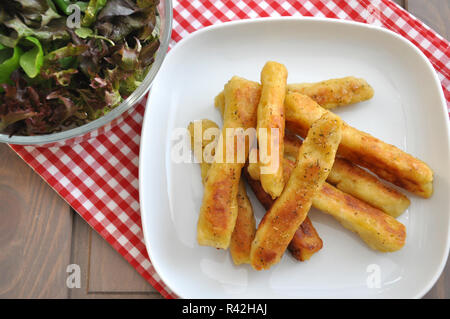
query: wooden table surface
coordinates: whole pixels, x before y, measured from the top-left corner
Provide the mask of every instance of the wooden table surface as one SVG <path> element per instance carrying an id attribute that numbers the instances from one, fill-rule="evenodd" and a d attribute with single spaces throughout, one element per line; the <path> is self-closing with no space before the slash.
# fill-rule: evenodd
<path id="1" fill-rule="evenodd" d="M 105 241 L 76 213 L 30 168 L 6 145 L 0 145 L 0 229 L 0 298 L 161 298 L 158 292 L 149 284 Z M 397 0 L 397 2 L 447 39 L 450 31 L 450 0 Z M 450 298 L 450 262 L 446 267 L 438 282 L 426 296 L 426 298 Z M 68 275 L 67 268 L 68 264 L 79 264 L 81 272 L 81 288 L 68 289 L 66 282 Z"/>

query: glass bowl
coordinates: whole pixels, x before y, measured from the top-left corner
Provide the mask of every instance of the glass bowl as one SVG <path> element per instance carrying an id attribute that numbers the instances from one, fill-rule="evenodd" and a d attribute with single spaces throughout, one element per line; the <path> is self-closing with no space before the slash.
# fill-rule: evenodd
<path id="1" fill-rule="evenodd" d="M 158 10 L 160 15 L 160 46 L 156 53 L 155 59 L 147 75 L 141 84 L 125 101 L 102 117 L 79 127 L 60 132 L 43 135 L 27 136 L 10 136 L 6 134 L 0 134 L 0 142 L 10 144 L 47 146 L 59 146 L 76 144 L 102 134 L 106 132 L 119 123 L 132 111 L 134 106 L 144 98 L 149 90 L 155 77 L 158 72 L 167 53 L 172 31 L 172 0 L 162 0 L 158 6 Z"/>

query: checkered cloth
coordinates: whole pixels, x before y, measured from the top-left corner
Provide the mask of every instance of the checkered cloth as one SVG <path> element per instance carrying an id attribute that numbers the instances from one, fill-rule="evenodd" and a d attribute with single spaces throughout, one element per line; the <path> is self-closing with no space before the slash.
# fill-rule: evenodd
<path id="1" fill-rule="evenodd" d="M 157 290 L 166 298 L 176 298 L 156 273 L 148 257 L 144 243 L 139 208 L 138 177 L 138 164 L 140 135 L 145 106 L 145 101 L 141 101 L 124 120 L 90 134 L 91 139 L 68 146 L 41 147 L 25 146 L 11 146 L 15 151 L 52 187 Z M 410 14 L 389 0 L 336 0 L 264 1 L 256 0 L 224 1 L 205 0 L 201 1 L 174 1 L 174 21 L 171 46 L 190 33 L 206 26 L 234 20 L 263 17 L 292 16 L 311 16 L 343 19 L 379 25 L 398 33 L 414 43 L 428 58 L 435 68 L 443 87 L 448 107 L 450 103 L 450 51 L 448 42 Z"/>

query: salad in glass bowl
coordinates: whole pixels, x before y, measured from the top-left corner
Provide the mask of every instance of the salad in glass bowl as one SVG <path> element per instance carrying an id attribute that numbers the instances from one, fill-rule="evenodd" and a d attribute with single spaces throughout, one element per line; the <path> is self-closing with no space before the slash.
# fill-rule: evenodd
<path id="1" fill-rule="evenodd" d="M 26 136 L 50 134 L 82 126 L 104 116 L 119 105 L 136 90 L 144 80 L 155 58 L 155 54 L 160 46 L 160 18 L 157 8 L 160 0 L 86 0 L 82 1 L 60 0 L 10 0 L 0 2 L 0 133 L 12 136 Z"/>

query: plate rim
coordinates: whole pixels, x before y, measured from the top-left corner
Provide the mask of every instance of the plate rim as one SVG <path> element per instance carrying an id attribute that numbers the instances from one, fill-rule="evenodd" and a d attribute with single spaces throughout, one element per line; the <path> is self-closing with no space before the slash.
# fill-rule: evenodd
<path id="1" fill-rule="evenodd" d="M 417 54 L 418 54 L 431 72 L 435 83 L 439 89 L 440 107 L 440 112 L 448 118 L 448 112 L 446 105 L 441 83 L 435 69 L 423 52 L 410 41 L 402 36 L 388 29 L 378 26 L 355 21 L 332 18 L 312 17 L 268 17 L 238 20 L 226 22 L 208 26 L 192 32 L 175 44 L 173 48 L 169 51 L 161 67 L 162 71 L 173 55 L 180 50 L 188 42 L 204 33 L 210 32 L 219 29 L 233 27 L 237 25 L 244 24 L 275 22 L 291 20 L 292 21 L 312 21 L 329 24 L 345 24 L 364 29 L 371 29 L 389 36 L 391 36 L 405 44 Z M 179 293 L 178 289 L 172 286 L 165 280 L 165 276 L 161 274 L 159 266 L 153 262 L 151 246 L 147 234 L 148 227 L 144 217 L 146 211 L 142 193 L 143 185 L 143 179 L 142 178 L 144 169 L 142 152 L 143 146 L 148 144 L 146 130 L 148 120 L 152 112 L 151 101 L 152 90 L 150 90 L 146 103 L 146 108 L 143 120 L 140 145 L 139 158 L 139 196 L 141 221 L 145 246 L 149 258 L 156 273 L 164 284 L 167 287 L 180 298 L 191 298 Z M 431 279 L 416 294 L 408 297 L 414 299 L 420 299 L 436 284 L 446 265 L 450 251 L 450 236 L 447 236 L 446 248 L 443 252 L 444 256 L 441 257 L 440 263 Z M 447 130 L 447 145 L 448 155 L 450 158 L 450 127 L 448 119 L 445 123 Z M 159 83 L 161 71 L 156 77 L 153 83 Z M 447 227 L 447 233 L 450 234 L 450 218 Z"/>

